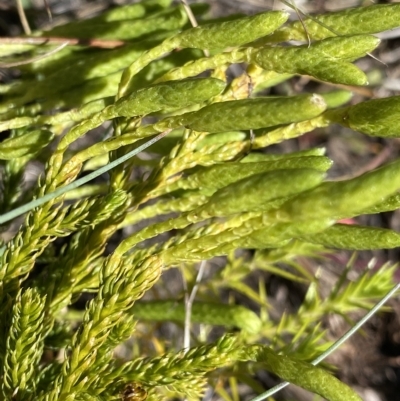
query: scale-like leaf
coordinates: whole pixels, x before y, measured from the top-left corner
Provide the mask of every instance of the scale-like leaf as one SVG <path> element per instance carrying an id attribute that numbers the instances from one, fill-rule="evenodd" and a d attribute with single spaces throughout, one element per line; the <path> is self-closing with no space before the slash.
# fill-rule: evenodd
<path id="1" fill-rule="evenodd" d="M 124 116 L 128 117 L 132 116 L 145 115 L 157 111 L 162 111 L 166 112 L 206 101 L 222 92 L 226 85 L 224 81 L 214 78 L 190 78 L 185 80 L 161 83 L 146 87 L 118 100 L 113 107 L 113 113 L 118 116 Z"/>
<path id="2" fill-rule="evenodd" d="M 256 358 L 257 361 L 262 362 L 269 371 L 272 372 L 284 380 L 288 381 L 310 391 L 320 395 L 327 400 L 332 401 L 362 401 L 355 391 L 345 384 L 341 382 L 328 372 L 320 368 L 303 361 L 297 360 L 285 355 L 279 355 L 265 346 L 259 353 Z"/>
<path id="3" fill-rule="evenodd" d="M 235 213 L 259 210 L 265 209 L 268 203 L 276 199 L 290 196 L 307 190 L 316 186 L 322 182 L 325 174 L 319 171 L 311 169 L 299 169 L 295 170 L 279 170 L 253 175 L 244 179 L 235 182 L 215 192 L 206 204 L 200 208 L 199 213 L 205 213 L 211 216 L 227 216 Z"/>
<path id="4" fill-rule="evenodd" d="M 386 98 L 369 100 L 350 107 L 344 118 L 344 124 L 355 130 L 371 136 L 388 137 L 400 137 L 400 95 Z"/>
<path id="5" fill-rule="evenodd" d="M 245 163 L 234 163 L 220 164 L 201 169 L 193 174 L 175 183 L 176 189 L 180 188 L 185 189 L 210 188 L 215 190 L 223 187 L 252 175 L 277 170 L 290 169 L 294 170 L 301 169 L 312 169 L 325 172 L 332 166 L 332 162 L 329 158 L 322 156 L 314 156 L 292 157 L 289 155 L 281 156 L 275 160 L 261 161 L 257 161 Z"/>
<path id="6" fill-rule="evenodd" d="M 256 50 L 250 59 L 264 69 L 274 71 L 279 73 L 300 74 L 310 75 L 322 80 L 337 83 L 357 85 L 363 85 L 367 83 L 367 79 L 364 73 L 354 65 L 347 62 L 363 56 L 374 49 L 381 42 L 376 37 L 368 35 L 357 35 L 355 36 L 330 38 L 313 43 L 310 47 L 306 45 L 294 47 L 267 47 L 260 50 Z"/>
<path id="7" fill-rule="evenodd" d="M 335 90 L 337 91 L 326 92 L 328 93 L 323 93 L 322 95 L 328 107 L 329 108 L 333 108 L 338 107 L 346 103 L 351 100 L 353 94 L 351 91 L 345 90 Z"/>
<path id="8" fill-rule="evenodd" d="M 299 21 L 294 22 L 280 29 L 268 39 L 272 41 L 307 40 L 307 34 L 314 40 L 318 40 L 339 35 L 371 34 L 395 28 L 400 26 L 400 4 L 377 4 L 366 7 L 360 7 L 333 12 L 316 16 L 315 19 L 307 18 L 302 21 L 305 25 L 307 32 L 306 34 L 303 24 Z"/>
<path id="9" fill-rule="evenodd" d="M 31 80 L 22 80 L 13 86 L 14 90 L 20 92 L 24 94 L 13 99 L 13 107 L 18 106 L 37 99 L 39 93 L 42 98 L 50 97 L 67 90 L 87 82 L 94 78 L 105 77 L 118 71 L 123 68 L 140 55 L 141 51 L 137 45 L 128 45 L 123 47 L 98 53 L 92 55 L 89 53 L 84 60 L 77 60 L 76 62 L 66 63 L 59 67 L 57 71 L 52 70 L 43 81 Z M 0 105 L 0 111 L 7 111 L 10 107 L 9 102 L 2 102 Z M 60 79 L 60 77 L 65 77 L 65 79 Z M 77 96 L 80 95 L 78 90 Z"/>
<path id="10" fill-rule="evenodd" d="M 44 324 L 45 310 L 45 299 L 39 295 L 37 289 L 28 288 L 24 291 L 20 290 L 16 296 L 13 306 L 11 324 L 8 331 L 7 343 L 5 352 L 2 382 L 2 389 L 5 399 L 12 399 L 14 394 L 18 393 L 21 398 L 26 399 L 30 399 L 34 395 L 39 369 L 39 364 L 42 354 L 44 345 L 43 341 L 45 328 Z M 6 335 L 5 331 L 2 335 Z"/>
<path id="11" fill-rule="evenodd" d="M 166 8 L 167 4 L 159 4 L 147 5 L 146 2 L 138 3 L 130 4 L 112 9 L 100 15 L 87 20 L 73 22 L 55 27 L 48 31 L 42 32 L 42 36 L 59 37 L 68 37 L 84 39 L 86 38 L 119 39 L 133 39 L 152 32 L 167 29 L 176 29 L 174 17 L 180 14 L 181 18 L 185 17 L 179 9 L 170 7 L 164 13 L 160 12 L 149 17 L 149 11 Z"/>
<path id="12" fill-rule="evenodd" d="M 186 22 L 186 18 L 180 9 L 173 9 L 168 11 L 168 16 L 156 15 L 146 19 L 132 19 L 104 22 L 81 23 L 71 27 L 57 27 L 48 32 L 43 32 L 43 36 L 77 37 L 81 39 L 88 39 L 92 38 L 113 40 L 117 39 L 122 40 L 133 40 L 139 38 L 144 35 L 147 35 L 164 30 L 172 30 L 180 28 Z"/>
<path id="13" fill-rule="evenodd" d="M 195 302 L 191 307 L 191 321 L 195 323 L 201 323 L 213 325 L 221 325 L 227 327 L 237 327 L 249 333 L 257 333 L 261 328 L 261 322 L 259 317 L 252 311 L 240 305 L 225 305 L 220 303 L 200 302 Z M 137 319 L 159 321 L 175 321 L 183 323 L 185 319 L 185 305 L 181 302 L 177 302 L 173 300 L 164 300 L 160 301 L 142 301 L 135 304 L 132 310 L 133 314 Z"/>
<path id="14" fill-rule="evenodd" d="M 119 99 L 116 103 L 107 107 L 102 111 L 96 114 L 89 119 L 82 122 L 69 131 L 60 142 L 59 148 L 65 148 L 71 143 L 90 130 L 97 127 L 107 120 L 123 116 L 131 117 L 142 116 L 159 111 L 171 111 L 192 104 L 201 103 L 222 92 L 225 87 L 225 83 L 219 79 L 213 78 L 192 78 L 185 80 L 168 82 L 157 84 L 137 90 L 130 95 Z M 99 143 L 94 145 L 90 148 L 83 151 L 77 157 L 76 162 L 81 163 L 90 158 L 126 145 L 134 142 L 138 139 L 134 136 L 125 135 L 127 141 L 124 145 L 124 136 L 117 137 L 109 141 L 104 147 L 104 143 Z"/>
<path id="15" fill-rule="evenodd" d="M 400 234 L 392 230 L 380 228 L 355 225 L 336 224 L 315 235 L 310 235 L 302 236 L 301 239 L 310 242 L 323 245 L 329 248 L 334 248 L 354 250 L 390 249 L 391 248 L 400 247 Z"/>
<path id="16" fill-rule="evenodd" d="M 347 181 L 327 182 L 309 191 L 299 195 L 289 201 L 277 212 L 282 220 L 306 220 L 330 218 L 337 220 L 346 217 L 352 217 L 377 204 L 397 191 L 400 187 L 400 161 L 396 161 L 378 169 Z"/>
<path id="17" fill-rule="evenodd" d="M 26 133 L 22 135 L 6 139 L 0 143 L 0 159 L 5 160 L 9 160 L 31 154 L 34 154 L 44 147 L 47 146 L 54 137 L 53 133 L 47 130 L 35 130 Z"/>
<path id="18" fill-rule="evenodd" d="M 242 247 L 247 248 L 263 249 L 270 248 L 277 248 L 287 244 L 292 239 L 301 237 L 308 234 L 317 235 L 327 229 L 332 223 L 332 221 L 328 219 L 319 219 L 319 220 L 284 223 L 273 223 L 250 233 L 249 234 L 236 242 Z"/>
<path id="19" fill-rule="evenodd" d="M 399 208 L 400 208 L 400 194 L 396 193 L 395 195 L 390 196 L 382 202 L 375 205 L 369 208 L 364 210 L 362 214 L 375 214 L 389 211 L 393 211 Z"/>
<path id="20" fill-rule="evenodd" d="M 318 148 L 312 148 L 294 152 L 280 154 L 278 153 L 251 153 L 241 160 L 242 163 L 254 162 L 271 161 L 286 159 L 294 159 L 299 157 L 318 156 L 323 156 L 326 154 L 326 150 L 323 146 Z M 315 169 L 320 170 L 316 165 Z M 323 95 L 325 100 L 325 93 L 324 95 Z"/>
<path id="21" fill-rule="evenodd" d="M 184 31 L 173 38 L 174 42 L 176 43 L 176 47 L 193 47 L 203 49 L 219 49 L 227 47 L 238 46 L 251 42 L 257 39 L 270 34 L 280 26 L 287 20 L 289 15 L 288 12 L 274 11 L 272 12 L 267 12 L 252 16 L 241 18 L 237 20 L 218 23 L 212 23 L 204 25 Z"/>
<path id="22" fill-rule="evenodd" d="M 167 128 L 172 128 L 183 126 L 198 131 L 215 132 L 220 132 L 236 130 L 246 130 L 270 127 L 282 124 L 287 124 L 310 119 L 319 115 L 327 108 L 322 96 L 315 95 L 302 95 L 290 97 L 278 97 L 246 99 L 216 103 L 214 103 L 195 112 L 187 113 L 177 117 L 172 117 L 161 122 L 157 125 L 157 129 L 162 131 Z"/>

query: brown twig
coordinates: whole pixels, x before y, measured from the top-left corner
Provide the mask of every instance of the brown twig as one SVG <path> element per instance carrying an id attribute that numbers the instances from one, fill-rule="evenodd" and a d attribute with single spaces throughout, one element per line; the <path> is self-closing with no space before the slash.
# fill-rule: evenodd
<path id="1" fill-rule="evenodd" d="M 0 37 L 0 44 L 8 44 L 13 45 L 17 44 L 38 45 L 59 45 L 67 43 L 68 46 L 73 46 L 77 45 L 110 49 L 118 47 L 123 46 L 126 42 L 119 40 L 91 39 L 68 38 L 58 37 Z"/>
<path id="2" fill-rule="evenodd" d="M 337 178 L 332 181 L 337 181 L 348 180 L 359 176 L 375 169 L 380 166 L 387 161 L 390 156 L 392 152 L 390 147 L 386 147 L 371 160 L 366 164 L 353 173 L 344 175 Z"/>

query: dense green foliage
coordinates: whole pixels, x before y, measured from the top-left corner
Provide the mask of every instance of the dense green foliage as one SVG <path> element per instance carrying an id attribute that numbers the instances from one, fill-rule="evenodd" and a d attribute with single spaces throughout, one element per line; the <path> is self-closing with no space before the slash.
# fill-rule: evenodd
<path id="1" fill-rule="evenodd" d="M 374 275 L 367 271 L 350 283 L 344 275 L 327 299 L 320 299 L 317 279 L 295 261 L 298 256 L 318 256 L 330 248 L 361 250 L 400 247 L 400 234 L 390 230 L 340 223 L 341 219 L 399 208 L 400 160 L 348 181 L 326 181 L 326 173 L 333 163 L 320 148 L 280 156 L 255 151 L 335 123 L 372 136 L 400 137 L 400 97 L 371 100 L 347 106 L 351 93 L 342 89 L 323 94 L 300 94 L 292 96 L 264 96 L 262 91 L 299 74 L 335 84 L 366 85 L 368 77 L 352 62 L 370 52 L 380 44 L 374 33 L 400 26 L 400 4 L 378 5 L 327 14 L 303 21 L 313 42 L 309 45 L 284 45 L 276 43 L 307 38 L 300 23 L 286 23 L 289 14 L 277 11 L 190 27 L 184 9 L 165 0 L 149 0 L 111 10 L 104 15 L 37 33 L 37 37 L 67 37 L 83 39 L 79 45 L 71 45 L 45 55 L 57 45 L 0 45 L 0 54 L 7 63 L 42 54 L 46 56 L 19 66 L 21 78 L 0 87 L 0 130 L 10 133 L 0 144 L 3 177 L 0 201 L 4 231 L 14 215 L 5 214 L 34 198 L 49 197 L 28 212 L 22 225 L 3 245 L 0 257 L 0 374 L 2 399 L 46 401 L 172 399 L 175 395 L 199 400 L 209 381 L 226 400 L 230 397 L 211 372 L 224 367 L 222 378 L 233 377 L 262 392 L 251 376 L 255 369 L 264 369 L 333 401 L 360 400 L 359 396 L 330 373 L 309 363 L 330 344 L 319 321 L 329 313 L 345 314 L 371 305 L 392 287 L 393 268 L 385 266 Z M 196 336 L 193 348 L 177 351 L 148 321 L 190 322 L 189 302 L 184 303 L 178 285 L 163 280 L 163 271 L 179 267 L 189 286 L 195 285 L 197 263 L 224 255 L 224 266 L 198 285 L 198 295 L 191 312 L 191 322 L 237 329 L 205 345 L 208 335 Z M 279 323 L 273 319 L 261 279 L 258 292 L 244 280 L 258 269 L 310 285 L 300 311 L 286 314 Z M 79 179 L 84 174 L 124 156 L 159 132 L 166 136 L 150 148 L 151 157 L 133 157 L 110 170 L 108 179 L 73 189 L 66 194 L 50 194 Z M 220 304 L 224 290 L 234 290 L 256 304 L 258 313 L 240 305 Z M 44 172 L 35 187 L 22 186 L 23 176 L 32 160 L 45 164 Z M 113 133 L 100 139 L 81 141 L 89 131 L 111 120 Z M 86 293 L 94 293 L 83 312 L 75 302 Z M 133 336 L 135 345 L 124 345 L 126 361 L 113 352 Z M 227 69 L 242 62 L 243 73 L 231 79 Z M 193 11 L 200 16 L 206 9 L 198 4 Z M 151 300 L 136 302 L 146 293 Z"/>

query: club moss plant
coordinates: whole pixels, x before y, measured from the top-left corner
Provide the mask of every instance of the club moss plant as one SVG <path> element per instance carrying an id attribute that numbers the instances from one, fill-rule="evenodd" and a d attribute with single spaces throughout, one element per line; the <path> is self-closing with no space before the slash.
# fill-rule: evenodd
<path id="1" fill-rule="evenodd" d="M 1 223 L 8 236 L 2 245 L 0 260 L 0 363 L 1 399 L 34 401 L 111 400 L 137 401 L 181 398 L 199 400 L 209 384 L 224 400 L 232 399 L 223 383 L 245 382 L 256 394 L 263 391 L 251 377 L 256 369 L 263 369 L 332 401 L 360 400 L 359 396 L 325 369 L 309 363 L 331 344 L 320 320 L 331 313 L 342 315 L 369 308 L 393 287 L 394 266 L 386 265 L 373 274 L 368 269 L 352 281 L 346 280 L 346 270 L 327 298 L 320 297 L 319 280 L 296 261 L 299 256 L 319 257 L 329 249 L 365 250 L 400 247 L 400 235 L 393 230 L 339 223 L 344 219 L 398 209 L 400 205 L 400 159 L 350 180 L 329 181 L 325 175 L 333 163 L 321 148 L 281 155 L 259 152 L 267 147 L 335 123 L 370 136 L 400 137 L 400 96 L 348 104 L 352 86 L 367 85 L 367 75 L 352 62 L 371 53 L 380 43 L 373 34 L 400 26 L 400 4 L 374 5 L 319 15 L 301 22 L 288 22 L 287 12 L 271 11 L 248 17 L 210 21 L 192 29 L 182 6 L 172 6 L 170 0 L 149 0 L 113 9 L 92 19 L 71 23 L 33 34 L 36 45 L 26 40 L 0 46 L 3 65 L 19 64 L 20 78 L 0 86 L 0 129 L 5 137 L 0 144 L 0 158 L 2 162 Z M 300 310 L 285 314 L 279 322 L 274 319 L 260 274 L 258 290 L 245 279 L 256 272 L 266 271 L 309 286 Z M 302 93 L 291 96 L 265 96 L 263 91 L 298 74 L 349 88 L 322 94 Z M 172 320 L 185 329 L 185 345 L 171 343 L 153 323 Z M 178 284 L 166 280 L 162 274 L 169 269 L 179 269 L 193 291 L 184 298 Z M 32 162 L 42 163 L 45 169 L 34 186 L 23 185 L 24 175 Z M 222 295 L 232 290 L 249 300 L 242 305 L 230 304 Z M 218 256 L 219 270 L 201 282 L 198 265 L 203 273 Z M 103 180 L 92 182 L 90 173 L 106 166 L 114 166 Z M 191 324 L 203 324 L 202 336 L 192 332 L 192 348 L 187 348 Z M 91 140 L 92 129 L 107 125 L 109 134 Z M 199 20 L 206 9 L 202 4 L 192 7 Z M 151 144 L 147 157 L 130 157 Z M 232 77 L 230 66 L 241 65 L 242 73 Z M 209 332 L 212 326 L 223 326 L 225 331 Z M 88 300 L 83 310 L 76 301 Z"/>

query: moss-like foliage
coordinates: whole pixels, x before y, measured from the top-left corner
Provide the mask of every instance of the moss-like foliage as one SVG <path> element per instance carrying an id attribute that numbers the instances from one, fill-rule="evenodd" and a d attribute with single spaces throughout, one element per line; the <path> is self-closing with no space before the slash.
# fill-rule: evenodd
<path id="1" fill-rule="evenodd" d="M 327 299 L 320 299 L 317 279 L 295 261 L 297 256 L 317 256 L 331 247 L 354 250 L 399 247 L 400 235 L 390 230 L 340 224 L 341 219 L 399 208 L 400 160 L 348 181 L 327 182 L 326 173 L 333 163 L 320 148 L 280 156 L 252 152 L 336 123 L 371 136 L 400 137 L 399 97 L 370 100 L 349 106 L 350 91 L 288 96 L 263 96 L 261 90 L 298 75 L 339 85 L 367 85 L 366 75 L 352 62 L 372 51 L 380 43 L 373 33 L 400 26 L 400 5 L 376 5 L 317 16 L 303 21 L 311 39 L 310 46 L 283 42 L 307 38 L 300 23 L 286 23 L 289 14 L 277 11 L 190 27 L 184 9 L 165 0 L 150 0 L 114 9 L 101 16 L 37 33 L 37 38 L 61 37 L 79 39 L 55 53 L 51 39 L 40 46 L 0 44 L 5 63 L 35 57 L 35 62 L 20 66 L 21 75 L 16 81 L 0 86 L 0 130 L 10 135 L 0 143 L 2 165 L 1 222 L 4 231 L 11 220 L 26 212 L 23 223 L 0 250 L 0 362 L 1 398 L 28 401 L 118 400 L 171 399 L 179 395 L 194 400 L 203 396 L 207 383 L 216 385 L 210 372 L 219 369 L 259 389 L 249 377 L 255 365 L 333 401 L 360 400 L 356 393 L 325 370 L 309 363 L 328 343 L 323 329 L 317 324 L 327 313 L 345 313 L 368 307 L 391 288 L 393 269 L 386 266 L 376 275 L 367 272 L 349 285 L 343 276 Z M 243 280 L 256 270 L 270 272 L 311 286 L 300 310 L 275 323 L 261 283 L 259 292 Z M 238 330 L 206 345 L 204 335 L 192 348 L 176 351 L 165 338 L 159 338 L 149 321 L 176 321 L 188 329 L 189 321 Z M 161 276 L 165 270 L 179 267 L 188 283 L 195 285 L 196 263 L 224 255 L 225 265 L 198 288 L 198 300 L 183 299 Z M 256 312 L 239 305 L 221 304 L 220 294 L 226 289 L 237 291 L 257 305 Z M 30 161 L 44 162 L 44 171 L 34 188 L 22 186 L 24 173 Z M 86 172 L 106 166 L 113 166 L 105 180 L 78 187 Z M 79 139 L 106 122 L 112 134 L 85 145 Z M 123 362 L 113 350 L 133 336 L 135 340 L 130 359 Z M 129 157 L 145 147 L 147 138 L 151 138 L 151 157 Z M 86 293 L 93 293 L 84 311 L 76 309 L 76 301 Z M 227 69 L 242 62 L 243 74 L 230 79 Z M 254 249 L 250 257 L 238 257 L 237 249 Z M 143 294 L 153 295 L 153 300 L 140 303 Z M 17 208 L 33 198 L 35 202 L 22 209 Z M 124 236 L 114 235 L 135 224 Z M 199 18 L 205 7 L 193 8 Z M 292 270 L 282 269 L 282 262 L 292 265 Z"/>

